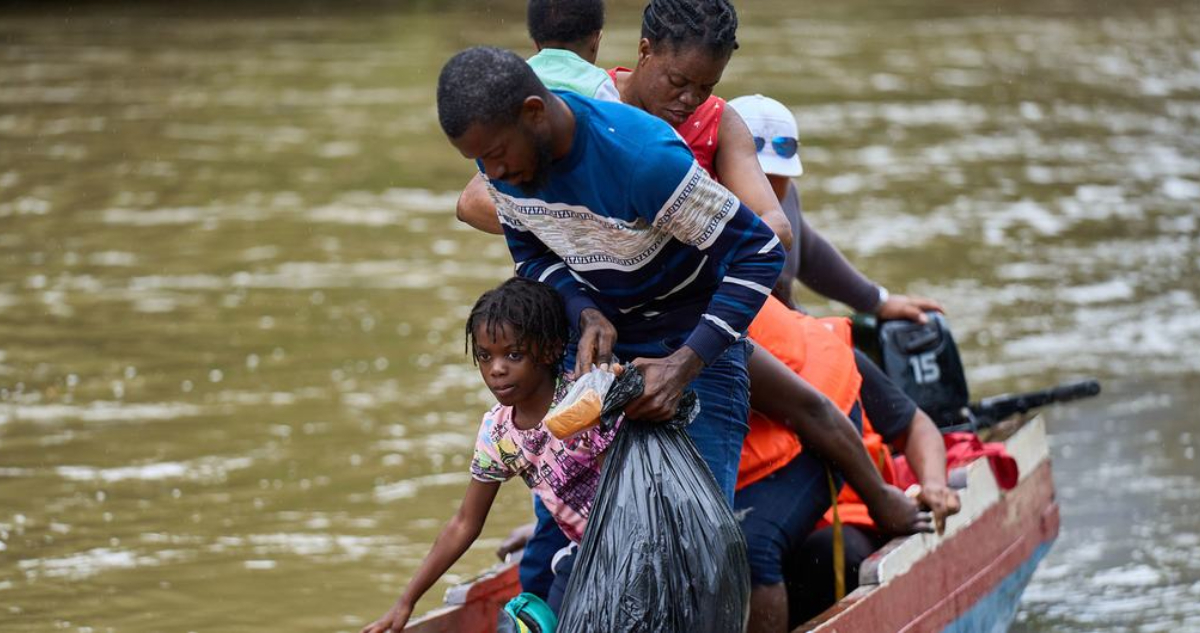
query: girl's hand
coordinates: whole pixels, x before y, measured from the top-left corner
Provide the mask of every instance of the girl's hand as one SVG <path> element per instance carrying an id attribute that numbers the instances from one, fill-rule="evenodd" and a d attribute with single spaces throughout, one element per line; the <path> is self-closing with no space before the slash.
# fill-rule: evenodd
<path id="1" fill-rule="evenodd" d="M 359 633 L 401 633 L 405 627 L 408 621 L 411 616 L 413 607 L 399 600 L 386 614 L 373 623 L 364 627 Z"/>

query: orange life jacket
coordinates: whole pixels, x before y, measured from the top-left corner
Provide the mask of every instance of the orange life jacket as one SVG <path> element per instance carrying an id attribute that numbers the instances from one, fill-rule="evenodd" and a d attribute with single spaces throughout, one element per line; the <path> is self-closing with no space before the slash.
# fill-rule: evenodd
<path id="1" fill-rule="evenodd" d="M 856 367 L 852 347 L 848 344 L 851 332 L 849 318 L 817 319 L 790 309 L 775 297 L 769 297 L 749 328 L 749 336 L 829 399 L 843 412 L 848 413 L 857 401 L 862 379 Z M 749 420 L 750 430 L 744 442 L 736 487 L 740 489 L 767 476 L 788 463 L 802 451 L 801 442 L 793 430 L 785 424 L 752 411 Z"/>

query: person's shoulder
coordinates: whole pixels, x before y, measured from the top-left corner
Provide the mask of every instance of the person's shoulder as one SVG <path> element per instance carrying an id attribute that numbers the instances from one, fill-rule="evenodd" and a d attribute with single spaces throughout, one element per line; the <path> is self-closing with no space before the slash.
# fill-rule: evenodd
<path id="1" fill-rule="evenodd" d="M 492 438 L 496 438 L 506 434 L 511 427 L 511 423 L 513 414 L 513 407 L 497 403 L 483 415 L 480 424 L 480 435 Z"/>
<path id="2" fill-rule="evenodd" d="M 608 132 L 624 135 L 633 130 L 643 130 L 658 131 L 663 129 L 670 130 L 666 123 L 639 109 L 624 103 L 591 98 L 575 93 L 555 91 L 556 94 L 568 101 L 575 112 L 585 111 L 590 118 L 589 125 L 599 128 L 608 128 Z"/>
<path id="3" fill-rule="evenodd" d="M 593 98 L 599 100 L 617 103 L 621 102 L 619 92 L 613 80 L 606 74 L 597 82 L 594 91 Z"/>
<path id="4" fill-rule="evenodd" d="M 643 152 L 687 152 L 687 148 L 677 133 L 664 121 L 640 109 L 623 103 L 586 98 L 579 95 L 563 95 L 572 100 L 572 107 L 577 111 L 587 111 L 587 124 L 596 136 L 617 140 L 624 146 Z"/>
<path id="5" fill-rule="evenodd" d="M 547 48 L 540 51 L 526 61 L 547 88 L 554 90 L 578 93 L 594 98 L 602 83 L 609 77 L 603 70 L 568 50 Z"/>
<path id="6" fill-rule="evenodd" d="M 576 66 L 594 66 L 572 51 L 564 49 L 550 48 L 543 48 L 527 60 L 527 63 L 533 64 L 552 63 L 550 62 Z"/>
<path id="7" fill-rule="evenodd" d="M 798 188 L 793 178 L 788 178 L 787 188 L 784 203 L 796 207 L 799 211 L 799 193 Z"/>

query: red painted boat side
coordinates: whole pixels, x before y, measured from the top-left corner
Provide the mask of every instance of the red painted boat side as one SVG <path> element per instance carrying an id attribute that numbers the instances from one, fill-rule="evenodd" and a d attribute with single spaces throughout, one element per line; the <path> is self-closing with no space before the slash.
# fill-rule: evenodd
<path id="1" fill-rule="evenodd" d="M 1056 538 L 1059 525 L 1058 507 L 1055 501 L 1050 463 L 1045 461 L 968 526 L 947 539 L 903 574 L 888 583 L 861 587 L 832 609 L 796 630 L 826 633 L 863 631 L 890 631 L 905 632 L 940 631 L 968 610 L 1032 555 L 1040 545 Z M 886 548 L 872 558 L 887 556 Z"/>
<path id="2" fill-rule="evenodd" d="M 447 603 L 453 603 L 433 611 L 410 623 L 403 629 L 407 633 L 495 633 L 498 615 L 504 604 L 521 592 L 516 561 L 497 566 L 467 584 L 457 586 L 448 592 Z"/>

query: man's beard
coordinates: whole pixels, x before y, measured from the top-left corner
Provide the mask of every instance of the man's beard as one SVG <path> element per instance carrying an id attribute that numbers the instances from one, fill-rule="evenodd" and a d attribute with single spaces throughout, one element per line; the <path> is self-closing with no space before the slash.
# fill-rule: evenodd
<path id="1" fill-rule="evenodd" d="M 552 143 L 550 138 L 534 138 L 534 147 L 536 161 L 533 175 L 530 180 L 520 183 L 518 187 L 526 196 L 533 196 L 548 183 L 550 176 L 550 167 L 553 160 Z"/>

